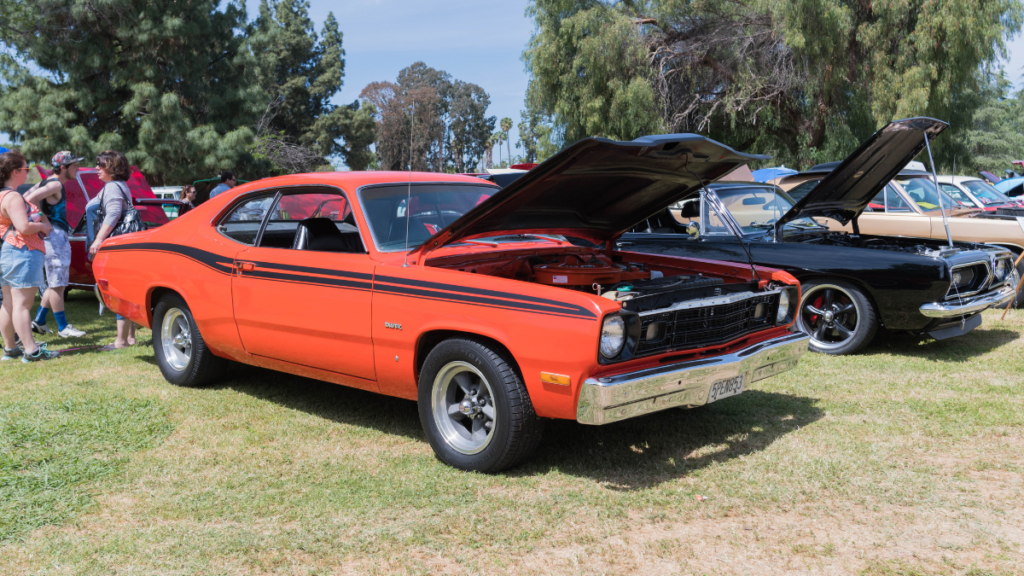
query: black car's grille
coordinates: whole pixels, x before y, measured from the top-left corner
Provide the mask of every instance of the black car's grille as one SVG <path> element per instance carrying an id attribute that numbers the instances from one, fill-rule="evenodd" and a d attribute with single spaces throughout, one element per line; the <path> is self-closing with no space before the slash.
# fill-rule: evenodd
<path id="1" fill-rule="evenodd" d="M 764 294 L 731 303 L 680 310 L 641 316 L 641 335 L 636 355 L 640 356 L 687 348 L 697 348 L 724 343 L 771 326 L 778 306 L 779 294 Z"/>
<path id="2" fill-rule="evenodd" d="M 952 278 L 951 285 L 946 296 L 947 299 L 955 299 L 959 297 L 968 296 L 972 295 L 987 288 L 990 280 L 989 268 L 986 263 L 975 263 L 977 264 L 963 265 L 954 267 L 951 272 Z"/>

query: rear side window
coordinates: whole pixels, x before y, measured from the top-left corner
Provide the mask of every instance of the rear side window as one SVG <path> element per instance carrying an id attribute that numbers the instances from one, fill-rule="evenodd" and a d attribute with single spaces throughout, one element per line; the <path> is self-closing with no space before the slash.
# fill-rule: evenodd
<path id="1" fill-rule="evenodd" d="M 254 245 L 264 218 L 273 203 L 275 197 L 274 193 L 246 200 L 231 211 L 218 227 L 219 232 L 238 242 L 249 245 Z"/>

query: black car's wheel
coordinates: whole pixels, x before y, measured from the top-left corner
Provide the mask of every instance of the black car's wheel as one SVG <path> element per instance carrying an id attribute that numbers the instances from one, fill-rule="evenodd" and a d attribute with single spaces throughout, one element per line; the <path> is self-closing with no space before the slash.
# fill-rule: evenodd
<path id="1" fill-rule="evenodd" d="M 800 329 L 811 336 L 810 348 L 815 351 L 834 355 L 851 354 L 860 350 L 870 343 L 878 329 L 877 313 L 868 298 L 858 289 L 844 282 L 836 281 L 824 281 L 820 283 L 808 283 L 803 285 L 803 295 L 798 320 Z"/>
<path id="2" fill-rule="evenodd" d="M 187 304 L 178 295 L 168 294 L 160 299 L 154 310 L 153 325 L 154 353 L 159 367 L 165 379 L 174 384 L 193 387 L 211 384 L 222 377 L 228 361 L 213 355 L 206 345 Z"/>
<path id="3" fill-rule="evenodd" d="M 420 419 L 429 443 L 441 461 L 459 469 L 491 473 L 511 467 L 526 459 L 536 448 L 542 433 L 542 421 L 536 416 L 526 388 L 510 361 L 486 345 L 470 339 L 454 338 L 440 343 L 428 355 L 420 374 L 418 395 Z"/>

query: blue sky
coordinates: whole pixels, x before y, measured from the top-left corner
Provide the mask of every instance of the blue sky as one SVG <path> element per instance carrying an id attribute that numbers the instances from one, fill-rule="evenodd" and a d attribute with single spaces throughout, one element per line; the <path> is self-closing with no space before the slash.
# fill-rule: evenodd
<path id="1" fill-rule="evenodd" d="M 478 84 L 487 91 L 491 99 L 488 115 L 511 118 L 515 126 L 519 122 L 528 78 L 521 57 L 533 29 L 532 20 L 525 15 L 527 0 L 450 0 L 430 2 L 407 0 L 353 0 L 342 2 L 311 0 L 310 16 L 317 24 L 317 32 L 329 12 L 333 12 L 344 35 L 343 45 L 346 51 L 346 70 L 343 90 L 334 100 L 338 103 L 349 103 L 356 99 L 364 87 L 374 81 L 394 81 L 399 71 L 417 61 L 447 72 L 457 79 Z M 258 14 L 259 0 L 246 0 L 250 19 Z M 513 126 L 511 137 L 514 156 L 518 132 Z"/>

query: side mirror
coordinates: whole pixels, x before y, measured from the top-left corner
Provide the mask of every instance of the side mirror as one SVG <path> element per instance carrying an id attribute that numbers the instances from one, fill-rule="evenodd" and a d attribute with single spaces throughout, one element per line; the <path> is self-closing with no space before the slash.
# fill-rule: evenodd
<path id="1" fill-rule="evenodd" d="M 690 222 L 686 229 L 687 233 L 694 239 L 698 239 L 700 232 L 699 227 L 695 222 Z"/>

